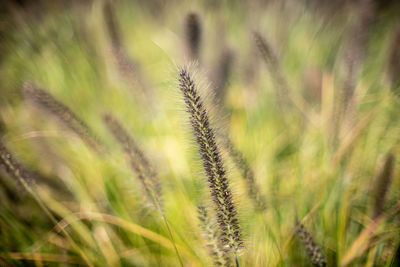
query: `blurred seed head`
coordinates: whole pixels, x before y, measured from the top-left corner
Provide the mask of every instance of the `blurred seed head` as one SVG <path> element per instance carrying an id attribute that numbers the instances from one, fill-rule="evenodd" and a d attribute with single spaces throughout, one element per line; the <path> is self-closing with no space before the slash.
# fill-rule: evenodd
<path id="1" fill-rule="evenodd" d="M 34 83 L 25 82 L 23 86 L 23 92 L 26 97 L 30 99 L 36 104 L 55 116 L 80 137 L 83 141 L 97 152 L 101 154 L 104 154 L 104 149 L 100 142 L 97 139 L 90 128 L 76 115 L 69 108 L 59 101 L 54 98 L 51 94 L 33 84 Z"/>
<path id="2" fill-rule="evenodd" d="M 393 92 L 398 96 L 400 96 L 400 24 L 398 24 L 393 34 L 392 39 L 390 46 L 389 56 L 388 61 L 388 74 L 391 84 Z"/>
<path id="3" fill-rule="evenodd" d="M 118 142 L 121 146 L 127 155 L 132 169 L 135 173 L 140 181 L 146 193 L 146 197 L 154 206 L 156 208 L 163 212 L 162 197 L 161 184 L 157 175 L 154 169 L 151 165 L 150 162 L 132 137 L 123 127 L 118 120 L 111 115 L 107 113 L 103 118 L 106 125 L 113 136 Z"/>
<path id="4" fill-rule="evenodd" d="M 296 235 L 301 241 L 309 257 L 309 260 L 313 265 L 322 267 L 326 266 L 326 262 L 325 257 L 320 249 L 314 241 L 314 240 L 310 232 L 308 232 L 306 228 L 299 222 L 296 222 L 295 230 Z"/>
<path id="5" fill-rule="evenodd" d="M 6 173 L 7 173 L 16 180 L 17 184 L 21 182 L 21 179 L 27 183 L 33 183 L 34 179 L 32 174 L 27 171 L 14 157 L 1 141 L 0 142 L 0 165 L 2 166 Z"/>
<path id="6" fill-rule="evenodd" d="M 185 19 L 184 32 L 186 49 L 188 52 L 189 59 L 194 61 L 195 60 L 199 61 L 201 41 L 202 35 L 202 31 L 201 22 L 198 14 L 193 12 L 187 15 Z"/>
<path id="7" fill-rule="evenodd" d="M 229 251 L 226 250 L 221 242 L 220 235 L 217 227 L 215 227 L 215 224 L 210 217 L 206 207 L 199 205 L 197 210 L 198 212 L 198 218 L 200 222 L 200 227 L 202 231 L 204 237 L 207 243 L 208 254 L 212 257 L 214 265 L 217 266 L 231 266 L 231 261 L 230 257 L 226 257 L 229 255 Z"/>

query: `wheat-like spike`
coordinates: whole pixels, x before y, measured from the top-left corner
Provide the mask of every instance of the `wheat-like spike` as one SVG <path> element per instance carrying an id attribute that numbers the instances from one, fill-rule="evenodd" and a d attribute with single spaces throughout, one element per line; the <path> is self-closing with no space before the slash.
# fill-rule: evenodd
<path id="1" fill-rule="evenodd" d="M 237 149 L 229 138 L 226 138 L 226 146 L 233 161 L 236 166 L 241 172 L 241 174 L 247 184 L 248 194 L 251 199 L 252 199 L 257 210 L 262 211 L 266 210 L 266 203 L 267 203 L 265 195 L 261 193 L 257 184 L 255 180 L 254 174 L 248 163 L 241 152 Z"/>
<path id="2" fill-rule="evenodd" d="M 227 254 L 226 248 L 222 247 L 220 236 L 218 229 L 212 221 L 209 215 L 207 209 L 202 205 L 197 206 L 198 214 L 198 218 L 200 222 L 200 227 L 203 233 L 204 238 L 206 239 L 208 251 L 213 260 L 215 266 L 227 266 L 231 265 L 231 259 L 224 256 Z"/>
<path id="3" fill-rule="evenodd" d="M 130 164 L 133 170 L 137 175 L 146 193 L 148 199 L 153 203 L 156 208 L 160 208 L 162 211 L 162 198 L 161 185 L 158 177 L 154 169 L 147 158 L 134 140 L 117 120 L 111 114 L 106 114 L 103 119 L 108 128 L 114 137 L 123 148 L 123 149 L 129 158 Z"/>
<path id="4" fill-rule="evenodd" d="M 100 143 L 96 140 L 95 136 L 88 126 L 76 115 L 66 106 L 62 103 L 54 98 L 51 94 L 31 83 L 25 82 L 23 86 L 23 89 L 25 96 L 33 100 L 37 104 L 46 110 L 54 115 L 73 131 L 92 148 L 98 152 L 103 154 L 104 149 Z"/>
<path id="5" fill-rule="evenodd" d="M 307 252 L 310 261 L 313 265 L 322 267 L 326 266 L 326 261 L 324 256 L 322 252 L 315 242 L 310 232 L 308 232 L 306 228 L 299 222 L 297 220 L 296 224 L 295 229 L 297 237 L 300 239 Z"/>
<path id="6" fill-rule="evenodd" d="M 23 168 L 21 164 L 13 157 L 11 153 L 4 145 L 0 140 L 0 164 L 10 176 L 12 176 L 19 184 L 22 178 L 27 184 L 33 183 L 34 179 L 33 175 Z"/>
<path id="7" fill-rule="evenodd" d="M 395 158 L 393 153 L 389 152 L 385 157 L 383 165 L 378 172 L 375 179 L 372 193 L 373 203 L 373 210 L 372 215 L 374 219 L 378 217 L 383 211 L 384 206 L 386 199 L 387 191 L 388 193 L 394 174 L 394 170 Z"/>
<path id="8" fill-rule="evenodd" d="M 200 51 L 201 39 L 202 32 L 200 20 L 198 14 L 194 13 L 190 13 L 186 16 L 184 28 L 185 41 L 186 49 L 187 49 L 189 54 L 189 58 L 192 60 L 199 60 Z"/>
<path id="9" fill-rule="evenodd" d="M 179 75 L 180 89 L 183 95 L 184 100 L 186 104 L 187 111 L 190 115 L 190 121 L 192 126 L 196 141 L 199 147 L 199 151 L 211 193 L 212 199 L 215 205 L 218 220 L 218 225 L 220 229 L 222 243 L 231 249 L 237 258 L 237 252 L 242 245 L 240 226 L 238 221 L 236 209 L 233 202 L 232 193 L 229 187 L 229 182 L 226 176 L 226 172 L 224 168 L 221 155 L 216 143 L 214 132 L 210 125 L 208 114 L 199 95 L 192 79 L 186 69 L 181 69 Z"/>

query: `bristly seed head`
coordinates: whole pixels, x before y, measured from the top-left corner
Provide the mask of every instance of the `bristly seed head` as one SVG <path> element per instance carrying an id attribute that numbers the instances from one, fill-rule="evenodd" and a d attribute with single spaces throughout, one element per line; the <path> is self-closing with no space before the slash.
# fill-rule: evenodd
<path id="1" fill-rule="evenodd" d="M 21 179 L 27 183 L 33 183 L 33 175 L 24 169 L 14 158 L 8 149 L 0 142 L 0 165 L 4 168 L 6 172 L 20 183 Z"/>
<path id="2" fill-rule="evenodd" d="M 125 152 L 128 156 L 132 169 L 136 174 L 142 185 L 146 193 L 146 196 L 152 204 L 162 212 L 163 212 L 162 199 L 161 185 L 158 177 L 150 162 L 131 136 L 114 117 L 109 114 L 106 114 L 103 119 L 108 128 L 114 137 L 123 148 Z"/>
<path id="3" fill-rule="evenodd" d="M 255 180 L 254 174 L 248 163 L 240 151 L 236 149 L 234 145 L 230 139 L 226 137 L 226 146 L 232 159 L 234 163 L 241 172 L 242 177 L 247 184 L 248 194 L 254 203 L 257 210 L 261 212 L 265 211 L 267 203 L 265 195 L 261 193 L 257 184 Z"/>
<path id="4" fill-rule="evenodd" d="M 183 94 L 183 97 L 186 104 L 187 111 L 190 115 L 190 120 L 199 150 L 206 176 L 207 176 L 212 198 L 216 208 L 217 220 L 221 234 L 221 240 L 223 244 L 231 249 L 235 255 L 238 250 L 242 246 L 241 233 L 235 207 L 233 203 L 232 194 L 223 164 L 221 155 L 216 143 L 214 132 L 210 125 L 208 114 L 199 95 L 192 79 L 186 69 L 181 69 L 179 75 L 180 89 Z"/>
<path id="5" fill-rule="evenodd" d="M 229 253 L 226 248 L 224 248 L 220 238 L 219 230 L 215 226 L 215 222 L 210 217 L 207 210 L 204 206 L 200 205 L 197 207 L 198 213 L 198 218 L 200 222 L 200 227 L 202 231 L 204 237 L 207 243 L 208 253 L 212 258 L 215 266 L 231 266 L 231 258 L 226 256 L 230 254 Z"/>
<path id="6" fill-rule="evenodd" d="M 54 115 L 73 131 L 84 141 L 92 148 L 101 154 L 104 153 L 104 148 L 98 141 L 95 137 L 93 133 L 87 125 L 76 115 L 66 106 L 62 103 L 54 98 L 51 94 L 29 82 L 25 82 L 23 86 L 23 91 L 26 96 L 34 101 L 35 103 Z"/>
<path id="7" fill-rule="evenodd" d="M 322 252 L 315 242 L 311 234 L 307 230 L 301 223 L 297 221 L 296 224 L 295 229 L 297 237 L 301 240 L 302 243 L 305 248 L 308 255 L 311 263 L 316 266 L 322 267 L 326 266 L 326 263 L 325 258 Z"/>

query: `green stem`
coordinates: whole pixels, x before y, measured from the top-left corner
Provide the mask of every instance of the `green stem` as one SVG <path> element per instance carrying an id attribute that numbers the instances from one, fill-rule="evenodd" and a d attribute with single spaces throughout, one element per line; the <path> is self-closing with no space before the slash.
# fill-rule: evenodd
<path id="1" fill-rule="evenodd" d="M 181 266 L 182 267 L 184 266 L 181 257 L 177 248 L 173 237 L 172 232 L 170 228 L 166 218 L 164 214 L 162 213 L 163 218 L 167 229 L 170 236 L 171 242 L 172 242 L 176 253 L 180 264 Z"/>

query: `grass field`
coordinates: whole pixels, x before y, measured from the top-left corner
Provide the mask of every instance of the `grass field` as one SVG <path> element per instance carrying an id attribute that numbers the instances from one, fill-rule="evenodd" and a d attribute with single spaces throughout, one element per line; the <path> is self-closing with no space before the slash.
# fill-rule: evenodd
<path id="1" fill-rule="evenodd" d="M 102 0 L 64 6 L 50 3 L 46 10 L 35 14 L 12 7 L 9 19 L 2 24 L 7 30 L 1 37 L 0 97 L 0 263 L 5 266 L 283 266 L 400 266 L 400 182 L 399 175 L 400 99 L 400 30 L 399 9 L 379 9 L 369 0 L 329 7 L 304 1 L 248 1 L 194 2 L 176 1 L 110 1 Z"/>

